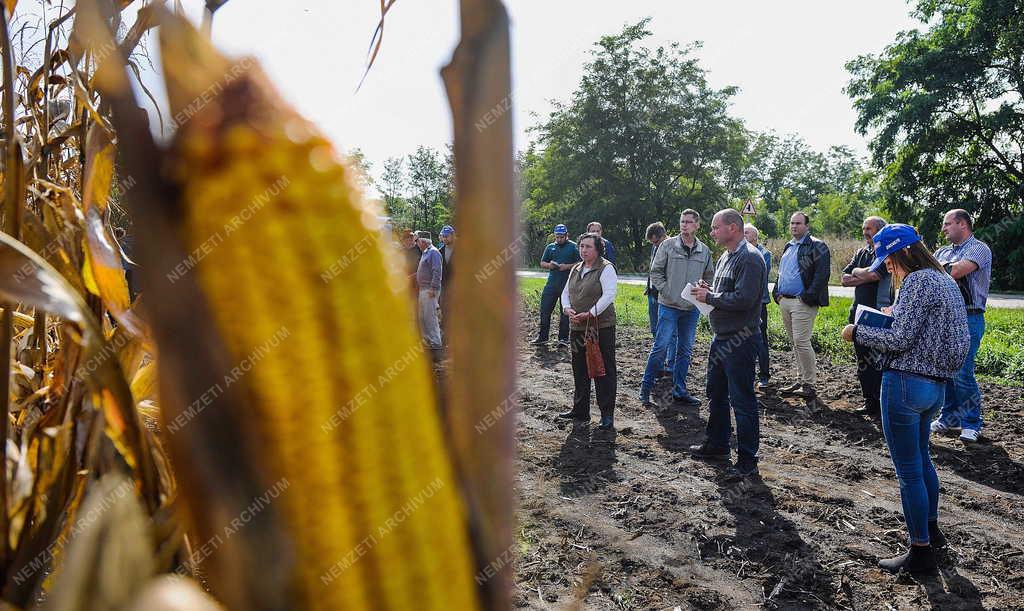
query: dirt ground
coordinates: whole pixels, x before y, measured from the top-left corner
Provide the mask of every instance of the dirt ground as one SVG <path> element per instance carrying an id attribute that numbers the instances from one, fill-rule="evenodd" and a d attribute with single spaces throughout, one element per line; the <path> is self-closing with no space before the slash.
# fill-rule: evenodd
<path id="1" fill-rule="evenodd" d="M 854 412 L 861 399 L 853 365 L 819 359 L 819 401 L 809 402 L 772 395 L 760 397 L 761 419 L 760 477 L 740 483 L 725 483 L 722 466 L 690 459 L 687 446 L 702 442 L 708 407 L 647 409 L 635 399 L 651 340 L 643 329 L 619 328 L 617 344 L 619 375 L 615 435 L 598 432 L 596 403 L 590 425 L 571 425 L 554 417 L 571 406 L 572 379 L 567 350 L 525 346 L 535 332 L 535 320 L 525 320 L 521 329 L 518 493 L 520 556 L 516 563 L 515 606 L 532 609 L 571 608 L 580 601 L 585 609 L 745 609 L 749 608 L 908 609 L 1024 609 L 1024 391 L 1012 388 L 984 385 L 985 441 L 968 449 L 956 438 L 935 439 L 932 452 L 941 481 L 940 522 L 950 542 L 937 576 L 916 580 L 882 573 L 875 565 L 877 558 L 900 553 L 906 537 L 895 476 L 879 424 Z M 688 386 L 701 398 L 708 346 L 698 340 Z M 789 353 L 772 353 L 773 380 L 792 382 L 796 366 Z M 664 379 L 655 392 L 664 402 L 670 389 Z"/>

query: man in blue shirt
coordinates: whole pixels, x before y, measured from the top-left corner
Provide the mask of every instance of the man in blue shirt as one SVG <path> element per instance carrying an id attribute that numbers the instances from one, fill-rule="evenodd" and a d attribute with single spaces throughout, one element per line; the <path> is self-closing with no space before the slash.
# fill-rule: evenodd
<path id="1" fill-rule="evenodd" d="M 771 270 L 772 258 L 772 253 L 759 243 L 759 230 L 752 224 L 746 223 L 743 230 L 744 238 L 750 245 L 755 247 L 762 256 L 765 262 L 766 268 L 765 284 L 762 296 L 760 317 L 761 344 L 758 349 L 758 357 L 757 361 L 758 377 L 757 389 L 763 391 L 768 390 L 770 379 L 769 351 L 767 325 L 768 317 L 767 306 L 770 300 L 768 281 L 768 276 Z"/>
<path id="2" fill-rule="evenodd" d="M 615 250 L 613 244 L 608 240 L 603 237 L 603 228 L 600 222 L 594 221 L 587 225 L 587 233 L 594 233 L 601 237 L 601 239 L 604 244 L 604 253 L 603 257 L 613 264 L 615 263 Z"/>
<path id="3" fill-rule="evenodd" d="M 549 339 L 551 316 L 557 305 L 573 265 L 581 260 L 576 243 L 568 239 L 568 230 L 564 224 L 557 224 L 554 229 L 554 242 L 547 245 L 540 261 L 540 268 L 549 270 L 549 275 L 541 296 L 540 315 L 540 326 L 537 337 L 530 343 L 534 345 L 546 345 Z M 562 313 L 559 306 L 559 321 L 558 342 L 560 347 L 569 347 L 569 318 Z"/>
<path id="4" fill-rule="evenodd" d="M 829 304 L 828 283 L 830 272 L 830 252 L 826 244 L 809 234 L 809 216 L 803 212 L 796 212 L 791 216 L 790 223 L 791 240 L 784 248 L 780 259 L 778 280 L 773 291 L 773 297 L 779 305 L 783 321 L 797 360 L 800 376 L 799 381 L 781 389 L 783 393 L 811 399 L 816 398 L 816 358 L 811 342 L 814 322 L 819 308 Z"/>
<path id="5" fill-rule="evenodd" d="M 942 230 L 950 245 L 941 248 L 934 253 L 937 260 L 944 265 L 959 286 L 965 302 L 970 336 L 970 349 L 965 363 L 956 377 L 947 383 L 944 404 L 940 416 L 931 426 L 932 432 L 941 433 L 960 430 L 960 440 L 966 443 L 976 442 L 983 424 L 981 405 L 982 398 L 975 376 L 975 358 L 985 330 L 984 316 L 991 279 L 992 254 L 988 246 L 973 236 L 973 219 L 965 209 L 955 209 L 945 213 Z"/>

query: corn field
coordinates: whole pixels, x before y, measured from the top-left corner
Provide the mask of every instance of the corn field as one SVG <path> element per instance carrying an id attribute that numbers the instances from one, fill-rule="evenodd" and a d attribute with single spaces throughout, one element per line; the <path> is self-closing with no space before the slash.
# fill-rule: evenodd
<path id="1" fill-rule="evenodd" d="M 3 211 L 0 251 L 4 375 L 0 496 L 0 568 L 3 609 L 216 609 L 507 608 L 510 574 L 501 559 L 512 544 L 512 417 L 492 417 L 514 395 L 513 333 L 518 312 L 513 265 L 492 265 L 484 275 L 461 263 L 452 282 L 453 302 L 472 303 L 449 327 L 451 363 L 441 395 L 413 324 L 413 305 L 393 247 L 381 234 L 376 210 L 363 201 L 354 171 L 312 124 L 287 105 L 254 59 L 225 57 L 208 42 L 216 12 L 227 0 L 207 0 L 205 19 L 198 29 L 167 1 L 89 0 L 47 4 L 58 15 L 29 33 L 43 53 L 39 66 L 22 65 L 11 44 L 18 2 L 3 0 Z M 481 228 L 462 238 L 460 249 L 486 261 L 506 261 L 518 212 L 513 196 L 511 112 L 484 131 L 473 128 L 477 119 L 510 99 L 508 19 L 498 0 L 460 0 L 461 40 L 443 74 L 453 114 L 458 223 Z M 131 83 L 142 84 L 138 54 L 151 29 L 156 33 L 171 113 L 158 119 L 172 138 L 158 143 Z M 393 0 L 383 0 L 370 65 L 380 47 Z M 131 256 L 122 249 L 123 225 L 130 225 Z"/>

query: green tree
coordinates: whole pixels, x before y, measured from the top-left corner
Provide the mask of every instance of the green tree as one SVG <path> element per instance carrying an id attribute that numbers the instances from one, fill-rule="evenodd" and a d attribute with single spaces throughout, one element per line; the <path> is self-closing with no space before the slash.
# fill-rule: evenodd
<path id="1" fill-rule="evenodd" d="M 418 229 L 424 229 L 436 232 L 450 217 L 450 207 L 452 199 L 452 179 L 451 164 L 447 157 L 443 158 L 435 149 L 420 145 L 414 154 L 408 156 L 408 185 L 411 191 L 409 201 L 413 214 L 413 219 Z"/>
<path id="2" fill-rule="evenodd" d="M 728 204 L 746 153 L 748 135 L 741 122 L 729 115 L 728 106 L 736 88 L 713 89 L 707 82 L 706 73 L 692 54 L 699 44 L 683 47 L 676 43 L 652 50 L 641 45 L 650 35 L 647 18 L 615 35 L 603 37 L 595 46 L 580 83 L 569 101 L 556 104 L 553 113 L 533 129 L 539 135 L 537 146 L 524 156 L 523 187 L 528 226 L 546 232 L 552 222 L 567 222 L 573 232 L 581 230 L 590 219 L 603 221 L 606 237 L 617 243 L 621 265 L 641 262 L 645 257 L 645 228 L 652 220 L 664 220 L 670 228 L 676 225 L 679 212 L 689 206 L 706 213 Z"/>
<path id="3" fill-rule="evenodd" d="M 411 227 L 415 225 L 414 213 L 408 201 L 404 195 L 407 184 L 407 178 L 404 159 L 400 157 L 391 157 L 384 161 L 382 174 L 377 186 L 384 202 L 387 214 L 392 217 L 392 222 L 395 227 L 400 228 Z"/>
<path id="4" fill-rule="evenodd" d="M 782 137 L 772 132 L 757 135 L 750 147 L 750 168 L 747 173 L 753 188 L 771 212 L 777 211 L 780 206 L 779 200 L 784 191 L 796 200 L 798 208 L 810 209 L 821 194 L 829 191 L 828 176 L 828 158 L 812 149 L 803 139 L 793 133 Z"/>
<path id="5" fill-rule="evenodd" d="M 928 29 L 903 32 L 880 55 L 864 55 L 846 64 L 852 78 L 847 89 L 858 115 L 857 130 L 872 137 L 871 148 L 874 163 L 884 172 L 883 188 L 886 204 L 895 218 L 914 223 L 930 238 L 937 236 L 942 211 L 959 206 L 976 214 L 979 226 L 1001 226 L 1008 218 L 1016 229 L 994 232 L 993 282 L 1004 288 L 1024 288 L 1024 246 L 1011 238 L 1024 232 L 1024 59 L 1024 0 L 918 0 L 914 13 Z"/>

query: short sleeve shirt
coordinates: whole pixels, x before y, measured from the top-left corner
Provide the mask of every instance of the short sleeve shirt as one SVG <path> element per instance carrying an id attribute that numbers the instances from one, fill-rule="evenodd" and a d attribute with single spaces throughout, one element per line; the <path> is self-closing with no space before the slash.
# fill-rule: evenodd
<path id="1" fill-rule="evenodd" d="M 857 304 L 860 304 L 877 309 L 892 305 L 891 286 L 892 288 L 891 277 L 886 267 L 882 266 L 876 272 L 880 277 L 880 281 L 861 284 L 855 287 L 853 304 L 851 306 L 850 322 L 852 323 Z M 858 250 L 842 272 L 851 274 L 854 268 L 868 268 L 876 259 L 873 249 L 865 246 Z"/>
<path id="2" fill-rule="evenodd" d="M 968 310 L 984 311 L 989 293 L 991 277 L 992 255 L 989 246 L 972 235 L 969 239 L 958 245 L 949 245 L 941 248 L 935 252 L 935 258 L 944 265 L 951 264 L 964 260 L 971 261 L 977 265 L 977 269 L 957 281 L 965 295 Z"/>
<path id="3" fill-rule="evenodd" d="M 576 243 L 568 239 L 564 244 L 560 245 L 556 243 L 547 244 L 541 260 L 545 262 L 551 262 L 563 264 L 574 264 L 581 260 Z M 553 269 L 549 271 L 547 285 L 556 287 L 560 289 L 567 282 L 570 272 Z"/>

